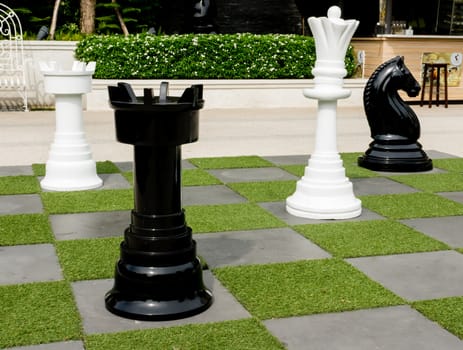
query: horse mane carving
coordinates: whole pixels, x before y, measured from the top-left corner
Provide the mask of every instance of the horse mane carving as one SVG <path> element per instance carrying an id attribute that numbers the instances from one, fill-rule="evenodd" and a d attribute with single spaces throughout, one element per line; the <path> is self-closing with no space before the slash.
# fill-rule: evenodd
<path id="1" fill-rule="evenodd" d="M 405 138 L 411 141 L 417 141 L 420 136 L 420 123 L 415 113 L 403 100 L 398 94 L 398 90 L 404 90 L 411 97 L 417 96 L 420 90 L 420 86 L 409 70 L 405 65 L 403 57 L 397 56 L 380 65 L 370 77 L 365 87 L 364 94 L 364 108 L 371 131 L 371 138 L 391 139 Z"/>
<path id="2" fill-rule="evenodd" d="M 397 56 L 380 65 L 369 78 L 364 90 L 364 108 L 373 139 L 364 155 L 358 158 L 358 165 L 372 170 L 387 171 L 396 171 L 400 172 L 407 171 L 426 171 L 432 169 L 432 161 L 427 156 L 418 140 L 420 136 L 420 123 L 415 113 L 403 100 L 398 94 L 398 90 L 403 90 L 411 97 L 417 96 L 420 90 L 420 86 L 404 63 L 403 57 Z"/>

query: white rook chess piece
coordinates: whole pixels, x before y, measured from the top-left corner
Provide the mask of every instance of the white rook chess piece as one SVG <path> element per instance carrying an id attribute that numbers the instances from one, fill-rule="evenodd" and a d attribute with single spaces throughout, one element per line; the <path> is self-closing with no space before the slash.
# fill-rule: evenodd
<path id="1" fill-rule="evenodd" d="M 99 187 L 103 184 L 96 172 L 96 164 L 92 157 L 91 150 L 84 133 L 82 111 L 82 95 L 91 91 L 91 82 L 95 67 L 95 62 L 86 63 L 75 61 L 71 70 L 63 70 L 54 62 L 39 62 L 41 72 L 44 77 L 44 86 L 47 93 L 54 94 L 55 98 L 56 130 L 49 154 L 49 158 L 46 163 L 46 174 L 41 183 L 41 187 L 46 190 L 67 191 L 85 190 Z"/>
<path id="2" fill-rule="evenodd" d="M 361 201 L 354 196 L 352 184 L 346 176 L 342 161 L 337 150 L 336 119 L 337 100 L 349 97 L 352 92 L 343 88 L 343 78 L 347 73 L 344 62 L 348 45 L 359 23 L 357 20 L 344 20 L 340 18 L 341 14 L 340 7 L 333 6 L 328 9 L 328 16 L 319 18 L 311 17 L 308 21 L 314 37 L 317 55 L 314 69 L 312 71 L 314 78 L 314 89 L 304 89 L 303 93 L 305 97 L 318 100 L 317 126 L 316 131 L 314 152 L 310 158 L 303 177 L 297 183 L 296 192 L 286 199 L 286 208 L 289 213 L 295 216 L 316 219 L 346 219 L 361 215 Z"/>

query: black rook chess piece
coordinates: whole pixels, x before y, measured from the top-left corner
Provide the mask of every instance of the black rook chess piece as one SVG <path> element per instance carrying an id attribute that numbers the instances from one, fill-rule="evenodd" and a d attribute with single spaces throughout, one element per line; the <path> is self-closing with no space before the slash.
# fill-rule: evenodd
<path id="1" fill-rule="evenodd" d="M 198 140 L 199 111 L 203 106 L 202 85 L 195 85 L 186 89 L 181 97 L 168 97 L 168 83 L 162 83 L 159 97 L 153 95 L 151 89 L 144 89 L 144 97 L 136 97 L 130 85 L 126 83 L 119 83 L 117 87 L 109 86 L 110 103 L 115 112 L 116 138 L 120 142 L 134 145 L 134 208 L 131 214 L 131 222 L 124 234 L 124 239 L 120 247 L 120 258 L 116 265 L 114 286 L 105 296 L 106 308 L 113 313 L 127 318 L 143 320 L 159 320 L 176 319 L 193 315 L 203 311 L 212 304 L 212 294 L 204 286 L 202 276 L 202 266 L 196 255 L 196 244 L 192 237 L 192 229 L 186 225 L 185 214 L 181 205 L 181 145 Z"/>

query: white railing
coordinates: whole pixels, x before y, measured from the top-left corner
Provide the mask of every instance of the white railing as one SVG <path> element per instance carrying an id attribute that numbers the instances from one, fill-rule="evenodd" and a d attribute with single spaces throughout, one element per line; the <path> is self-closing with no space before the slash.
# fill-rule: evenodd
<path id="1" fill-rule="evenodd" d="M 19 94 L 23 102 L 23 109 L 28 111 L 27 93 L 26 70 L 24 58 L 22 30 L 21 24 L 18 17 L 14 11 L 4 4 L 0 3 L 0 91 L 13 91 Z"/>

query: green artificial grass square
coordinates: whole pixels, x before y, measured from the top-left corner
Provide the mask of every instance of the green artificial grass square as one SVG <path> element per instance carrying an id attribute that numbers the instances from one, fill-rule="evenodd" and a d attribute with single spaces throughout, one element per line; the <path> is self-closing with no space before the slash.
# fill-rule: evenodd
<path id="1" fill-rule="evenodd" d="M 233 157 L 199 158 L 194 158 L 187 160 L 192 164 L 203 169 L 221 169 L 244 168 L 271 167 L 275 165 L 259 156 L 239 156 L 237 157 Z"/>
<path id="2" fill-rule="evenodd" d="M 367 178 L 376 177 L 379 175 L 373 171 L 360 167 L 356 165 L 345 165 L 346 177 L 351 178 Z"/>
<path id="3" fill-rule="evenodd" d="M 98 161 L 100 162 L 96 162 L 96 169 L 98 174 L 111 173 L 120 173 L 120 170 L 113 162 L 109 161 Z M 46 172 L 46 166 L 45 164 L 41 164 L 35 163 L 37 164 L 32 164 L 32 168 L 35 176 L 45 176 Z"/>
<path id="4" fill-rule="evenodd" d="M 196 324 L 166 328 L 143 330 L 111 334 L 102 334 L 87 336 L 85 342 L 86 350 L 123 350 L 127 349 L 136 350 L 156 349 L 183 350 L 271 350 L 284 349 L 283 345 L 267 331 L 265 327 L 258 321 L 253 319 L 238 320 L 204 324 Z"/>
<path id="5" fill-rule="evenodd" d="M 389 220 L 375 220 L 373 221 L 366 221 L 329 223 L 325 224 L 296 226 L 296 230 L 336 257 L 345 258 L 365 256 L 370 256 L 444 250 L 450 249 L 447 245 L 431 238 L 407 226 L 395 221 Z"/>
<path id="6" fill-rule="evenodd" d="M 133 187 L 134 180 L 133 171 L 129 171 L 127 172 L 123 172 L 122 175 Z"/>
<path id="7" fill-rule="evenodd" d="M 294 192 L 296 188 L 296 181 L 271 181 L 269 182 L 258 182 L 236 183 L 231 183 L 227 185 L 229 187 L 252 202 L 269 202 L 280 201 L 284 200 Z"/>
<path id="8" fill-rule="evenodd" d="M 463 191 L 463 173 L 442 173 L 438 174 L 426 174 L 404 175 L 390 176 L 390 178 L 396 181 L 413 187 L 423 191 L 432 192 L 442 192 Z"/>
<path id="9" fill-rule="evenodd" d="M 363 206 L 380 214 L 388 218 L 395 219 L 402 219 L 424 217 L 435 217 L 444 216 L 463 215 L 463 205 L 437 195 L 430 193 L 409 193 L 405 194 L 394 194 L 382 195 L 360 196 Z"/>
<path id="10" fill-rule="evenodd" d="M 302 165 L 297 164 L 295 165 L 286 165 L 280 166 L 282 169 L 298 177 L 302 177 L 304 175 L 305 167 L 307 166 L 306 164 Z"/>
<path id="11" fill-rule="evenodd" d="M 341 153 L 340 156 L 343 161 L 343 165 L 346 170 L 346 176 L 350 178 L 356 178 L 375 177 L 379 175 L 371 170 L 358 166 L 358 157 L 364 154 L 356 152 L 354 153 Z"/>
<path id="12" fill-rule="evenodd" d="M 115 211 L 113 210 L 129 210 L 133 208 L 133 189 L 116 189 L 114 190 L 94 190 L 84 191 L 62 192 L 45 192 L 41 193 L 42 200 L 45 209 L 48 213 L 53 214 L 75 213 L 82 212 Z"/>
<path id="13" fill-rule="evenodd" d="M 133 186 L 133 171 L 125 171 L 127 172 L 123 172 L 122 175 L 129 183 L 129 184 Z"/>
<path id="14" fill-rule="evenodd" d="M 463 172 L 463 159 L 461 158 L 447 158 L 443 159 L 433 159 L 433 164 L 434 168 L 438 168 L 450 171 L 451 172 Z"/>
<path id="15" fill-rule="evenodd" d="M 123 238 L 122 237 L 116 237 L 96 239 L 90 239 L 63 241 L 57 241 L 55 245 L 65 278 L 71 281 L 99 279 L 114 277 L 114 271 L 115 265 L 120 255 L 119 247 Z"/>
<path id="16" fill-rule="evenodd" d="M 358 158 L 364 154 L 360 152 L 342 152 L 344 153 L 340 153 L 341 159 L 342 159 L 344 164 L 347 165 L 357 165 L 358 163 Z"/>
<path id="17" fill-rule="evenodd" d="M 0 348 L 63 341 L 81 338 L 81 328 L 80 319 L 73 298 L 70 286 L 64 281 L 48 282 L 0 286 Z"/>
<path id="18" fill-rule="evenodd" d="M 182 172 L 182 186 L 196 186 L 213 185 L 222 184 L 222 182 L 218 179 L 204 170 L 202 169 L 184 169 Z"/>
<path id="19" fill-rule="evenodd" d="M 286 226 L 286 224 L 255 204 L 249 203 L 241 203 L 239 204 L 213 205 L 190 206 L 186 207 L 186 219 L 188 223 L 192 228 L 194 233 L 209 232 L 234 231 L 282 227 Z"/>
<path id="20" fill-rule="evenodd" d="M 53 242 L 53 237 L 51 228 L 47 216 L 43 214 L 21 214 L 17 215 L 12 215 L 0 216 L 0 246 L 13 245 L 29 244 L 48 243 Z"/>
<path id="21" fill-rule="evenodd" d="M 32 169 L 35 176 L 45 176 L 46 171 L 45 170 L 46 167 L 45 164 L 41 163 L 36 163 L 32 164 Z"/>
<path id="22" fill-rule="evenodd" d="M 263 265 L 252 265 L 233 267 L 215 268 L 214 273 L 219 279 L 246 308 L 251 314 L 260 319 L 266 319 L 306 315 L 320 313 L 334 312 L 403 304 L 403 300 L 377 283 L 369 279 L 363 274 L 347 263 L 337 259 L 322 259 Z"/>
<path id="23" fill-rule="evenodd" d="M 8 176 L 0 177 L 0 195 L 26 194 L 39 193 L 41 190 L 38 180 L 35 176 L 23 175 L 17 176 Z"/>
<path id="24" fill-rule="evenodd" d="M 413 302 L 412 306 L 428 318 L 440 324 L 441 326 L 461 339 L 463 339 L 463 297 L 452 297 L 448 298 Z"/>
<path id="25" fill-rule="evenodd" d="M 97 173 L 100 174 L 120 173 L 121 172 L 119 168 L 111 161 L 107 160 L 108 161 L 100 161 L 96 162 Z"/>

